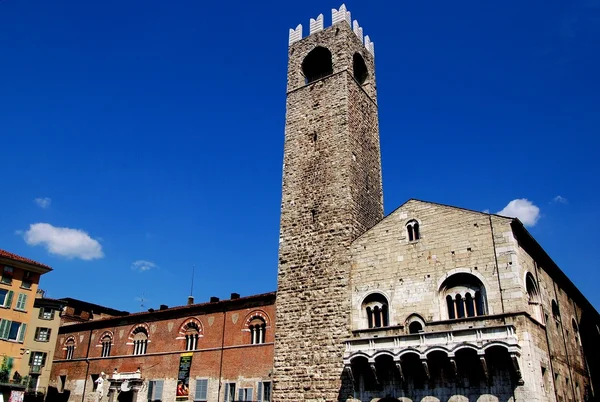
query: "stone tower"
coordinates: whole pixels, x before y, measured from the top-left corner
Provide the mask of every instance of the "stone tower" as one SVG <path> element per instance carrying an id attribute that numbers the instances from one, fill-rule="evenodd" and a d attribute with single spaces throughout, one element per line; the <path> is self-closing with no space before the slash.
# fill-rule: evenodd
<path id="1" fill-rule="evenodd" d="M 383 213 L 378 112 L 374 68 L 374 45 L 355 20 L 352 29 L 350 14 L 343 5 L 339 10 L 332 10 L 332 25 L 324 30 L 323 14 L 310 22 L 310 35 L 302 39 L 302 25 L 290 31 L 290 37 L 287 90 L 287 104 L 281 215 L 274 369 L 274 401 L 327 401 L 344 400 L 352 393 L 345 388 L 343 377 L 343 340 L 350 335 L 349 247 L 351 242 L 382 219 Z"/>

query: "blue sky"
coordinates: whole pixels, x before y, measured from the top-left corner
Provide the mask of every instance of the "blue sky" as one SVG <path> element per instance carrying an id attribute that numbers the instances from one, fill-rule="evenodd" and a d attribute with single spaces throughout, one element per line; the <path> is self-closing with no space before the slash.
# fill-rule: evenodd
<path id="1" fill-rule="evenodd" d="M 298 2 L 105 1 L 101 2 L 4 0 L 0 2 L 0 135 L 2 141 L 0 247 L 53 266 L 55 271 L 43 277 L 42 285 L 50 297 L 73 297 L 134 312 L 160 304 L 183 305 L 189 293 L 192 265 L 196 271 L 194 294 L 198 302 L 235 292 L 247 295 L 275 290 L 284 130 L 288 29 L 302 23 L 307 33 L 309 19 L 323 12 L 326 26 L 339 2 L 309 0 Z M 600 308 L 600 274 L 595 252 L 600 239 L 598 201 L 600 110 L 600 0 L 503 2 L 430 2 L 346 1 L 348 8 L 375 43 L 381 135 L 385 209 L 387 214 L 411 197 L 479 210 L 500 211 L 513 200 L 527 199 L 513 204 L 530 222 L 529 230 L 595 306 Z"/>

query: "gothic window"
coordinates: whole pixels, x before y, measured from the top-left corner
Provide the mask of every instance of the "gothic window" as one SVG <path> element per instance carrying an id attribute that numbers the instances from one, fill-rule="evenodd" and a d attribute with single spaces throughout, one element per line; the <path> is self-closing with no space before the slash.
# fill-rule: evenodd
<path id="1" fill-rule="evenodd" d="M 407 233 L 408 235 L 408 239 L 410 242 L 419 240 L 420 238 L 419 223 L 415 220 L 410 220 L 406 225 Z"/>
<path id="2" fill-rule="evenodd" d="M 539 290 L 536 283 L 535 279 L 531 273 L 527 273 L 526 278 L 526 288 L 529 306 L 532 309 L 533 317 L 539 321 L 541 321 L 541 299 Z"/>
<path id="3" fill-rule="evenodd" d="M 260 317 L 253 317 L 250 322 L 249 328 L 251 336 L 250 340 L 251 344 L 261 344 L 265 343 L 266 325 L 265 321 Z"/>
<path id="4" fill-rule="evenodd" d="M 101 353 L 101 357 L 109 357 L 110 355 L 112 342 L 112 338 L 109 334 L 105 334 L 101 339 L 101 347 L 102 345 Z"/>
<path id="5" fill-rule="evenodd" d="M 448 315 L 448 319 L 456 319 L 470 317 L 482 316 L 487 314 L 487 305 L 485 288 L 479 279 L 472 275 L 465 273 L 460 273 L 451 276 L 445 280 L 440 289 L 440 293 L 443 297 L 444 305 Z"/>
<path id="6" fill-rule="evenodd" d="M 554 300 L 553 299 L 551 304 L 552 312 L 553 317 L 557 323 L 557 326 L 560 321 L 560 313 L 558 305 L 556 301 Z"/>
<path id="7" fill-rule="evenodd" d="M 577 323 L 573 317 L 572 322 L 572 326 L 574 339 L 576 343 L 576 345 L 581 346 L 581 344 L 579 330 Z"/>
<path id="8" fill-rule="evenodd" d="M 332 56 L 330 51 L 328 49 L 319 46 L 312 50 L 305 58 L 302 63 L 302 70 L 307 84 L 332 74 L 333 70 Z"/>
<path id="9" fill-rule="evenodd" d="M 74 359 L 73 358 L 75 346 L 75 341 L 73 338 L 69 338 L 66 342 L 66 353 L 65 358 L 68 360 Z"/>
<path id="10" fill-rule="evenodd" d="M 139 327 L 134 330 L 133 335 L 133 341 L 134 345 L 133 354 L 136 355 L 142 355 L 146 354 L 148 341 L 148 333 L 144 327 Z"/>
<path id="11" fill-rule="evenodd" d="M 409 324 L 409 333 L 412 334 L 416 334 L 422 331 L 423 329 L 423 327 L 421 323 L 417 321 L 414 321 Z"/>
<path id="12" fill-rule="evenodd" d="M 185 351 L 193 351 L 197 349 L 200 330 L 197 323 L 193 322 L 189 322 L 185 327 L 185 338 L 186 346 Z"/>
<path id="13" fill-rule="evenodd" d="M 389 321 L 388 300 L 381 294 L 375 293 L 366 297 L 362 304 L 362 308 L 366 315 L 367 325 L 368 328 L 377 328 L 389 326 Z"/>
<path id="14" fill-rule="evenodd" d="M 353 57 L 353 71 L 355 80 L 362 86 L 368 78 L 368 71 L 367 67 L 363 58 L 359 53 L 355 53 Z"/>

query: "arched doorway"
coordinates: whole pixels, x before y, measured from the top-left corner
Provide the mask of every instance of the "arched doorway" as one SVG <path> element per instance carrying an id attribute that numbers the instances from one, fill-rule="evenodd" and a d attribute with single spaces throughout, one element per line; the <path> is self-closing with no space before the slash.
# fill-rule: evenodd
<path id="1" fill-rule="evenodd" d="M 131 391 L 123 391 L 119 392 L 117 399 L 118 402 L 133 402 L 133 391 L 129 390 Z"/>

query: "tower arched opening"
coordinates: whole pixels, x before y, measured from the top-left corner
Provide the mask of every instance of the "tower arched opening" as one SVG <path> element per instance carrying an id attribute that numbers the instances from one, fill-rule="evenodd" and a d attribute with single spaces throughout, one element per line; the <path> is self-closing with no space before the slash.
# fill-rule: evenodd
<path id="1" fill-rule="evenodd" d="M 327 48 L 319 46 L 312 50 L 304 59 L 302 63 L 302 70 L 307 84 L 315 81 L 332 74 L 333 70 L 332 54 Z"/>
<path id="2" fill-rule="evenodd" d="M 355 53 L 353 57 L 353 72 L 355 80 L 361 85 L 365 83 L 368 78 L 368 69 L 365 62 L 363 57 L 359 53 Z"/>

